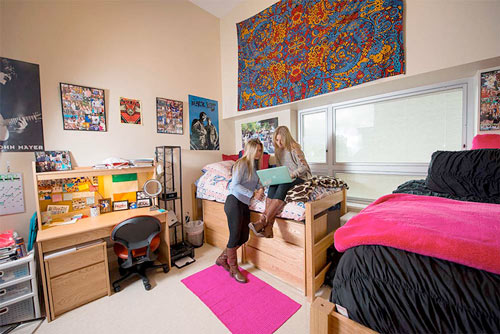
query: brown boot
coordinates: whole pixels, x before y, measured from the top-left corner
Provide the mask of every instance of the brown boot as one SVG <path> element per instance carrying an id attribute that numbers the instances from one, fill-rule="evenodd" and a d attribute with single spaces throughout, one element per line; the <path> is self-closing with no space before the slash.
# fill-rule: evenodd
<path id="1" fill-rule="evenodd" d="M 266 203 L 265 210 L 261 215 L 258 221 L 253 223 L 252 222 L 248 225 L 250 229 L 257 237 L 264 237 L 263 231 L 267 223 L 267 218 L 268 212 L 271 206 L 272 201 L 273 200 L 266 197 Z"/>
<path id="2" fill-rule="evenodd" d="M 286 204 L 284 201 L 277 199 L 273 199 L 271 203 L 269 211 L 269 215 L 267 217 L 267 223 L 264 229 L 264 236 L 267 238 L 273 238 L 274 236 L 273 231 L 273 227 L 275 220 L 276 215 L 279 214 Z"/>
<path id="3" fill-rule="evenodd" d="M 227 271 L 228 271 L 229 273 L 230 269 L 227 259 L 228 261 L 227 253 L 227 249 L 224 249 L 223 251 L 217 259 L 215 263 L 217 264 L 215 265 L 221 266 Z"/>
<path id="4" fill-rule="evenodd" d="M 227 253 L 228 263 L 230 268 L 229 272 L 231 277 L 234 277 L 235 280 L 240 283 L 247 283 L 247 279 L 246 278 L 239 270 L 237 263 L 237 249 L 240 247 L 235 247 L 233 248 L 227 248 Z"/>

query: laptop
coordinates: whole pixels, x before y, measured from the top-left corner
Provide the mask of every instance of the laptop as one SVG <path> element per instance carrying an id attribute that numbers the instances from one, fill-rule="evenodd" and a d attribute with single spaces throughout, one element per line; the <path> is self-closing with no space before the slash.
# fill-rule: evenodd
<path id="1" fill-rule="evenodd" d="M 263 186 L 267 186 L 280 184 L 289 183 L 293 182 L 293 180 L 290 176 L 288 169 L 285 165 L 280 167 L 270 168 L 261 170 L 257 170 L 257 173 L 260 179 L 260 181 Z"/>

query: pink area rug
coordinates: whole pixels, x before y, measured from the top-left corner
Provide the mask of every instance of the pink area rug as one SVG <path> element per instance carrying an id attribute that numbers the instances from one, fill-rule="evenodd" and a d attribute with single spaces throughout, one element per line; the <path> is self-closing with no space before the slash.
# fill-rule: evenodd
<path id="1" fill-rule="evenodd" d="M 232 333 L 273 333 L 289 319 L 289 318 L 302 306 L 274 288 L 248 272 L 240 269 L 243 274 L 248 279 L 248 283 L 242 284 L 235 281 L 223 268 L 214 265 L 182 280 L 185 285 L 207 305 L 210 309 Z"/>

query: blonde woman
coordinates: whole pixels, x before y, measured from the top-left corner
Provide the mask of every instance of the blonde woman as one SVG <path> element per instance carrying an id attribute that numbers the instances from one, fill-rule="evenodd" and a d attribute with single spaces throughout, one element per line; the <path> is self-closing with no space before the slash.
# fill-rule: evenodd
<path id="1" fill-rule="evenodd" d="M 273 141 L 275 152 L 276 161 L 278 166 L 285 166 L 288 168 L 291 178 L 296 180 L 290 183 L 275 185 L 270 186 L 266 200 L 266 206 L 265 211 L 257 222 L 249 224 L 249 228 L 254 232 L 256 236 L 270 238 L 274 237 L 272 229 L 276 215 L 282 210 L 285 205 L 284 200 L 289 189 L 298 184 L 302 183 L 312 176 L 311 171 L 299 144 L 293 138 L 289 130 L 286 126 L 279 126 L 275 131 L 273 137 Z"/>
<path id="2" fill-rule="evenodd" d="M 249 204 L 252 197 L 262 201 L 264 194 L 264 190 L 261 186 L 256 171 L 260 164 L 260 160 L 263 152 L 263 146 L 259 139 L 250 139 L 245 146 L 245 154 L 233 165 L 232 178 L 229 184 L 229 195 L 227 196 L 224 208 L 227 218 L 229 230 L 229 239 L 227 247 L 217 259 L 216 264 L 225 268 L 236 281 L 240 283 L 246 283 L 247 279 L 240 273 L 237 263 L 237 249 L 247 241 L 249 237 L 249 229 L 250 215 Z"/>

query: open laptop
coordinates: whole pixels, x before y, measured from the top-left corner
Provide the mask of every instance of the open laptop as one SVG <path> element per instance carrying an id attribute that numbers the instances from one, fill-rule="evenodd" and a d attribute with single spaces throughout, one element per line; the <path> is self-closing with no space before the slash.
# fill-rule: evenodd
<path id="1" fill-rule="evenodd" d="M 257 170 L 257 173 L 260 179 L 260 181 L 263 186 L 267 186 L 280 184 L 289 183 L 293 182 L 293 180 L 290 176 L 287 166 L 280 166 L 282 167 L 270 168 L 261 170 Z"/>

